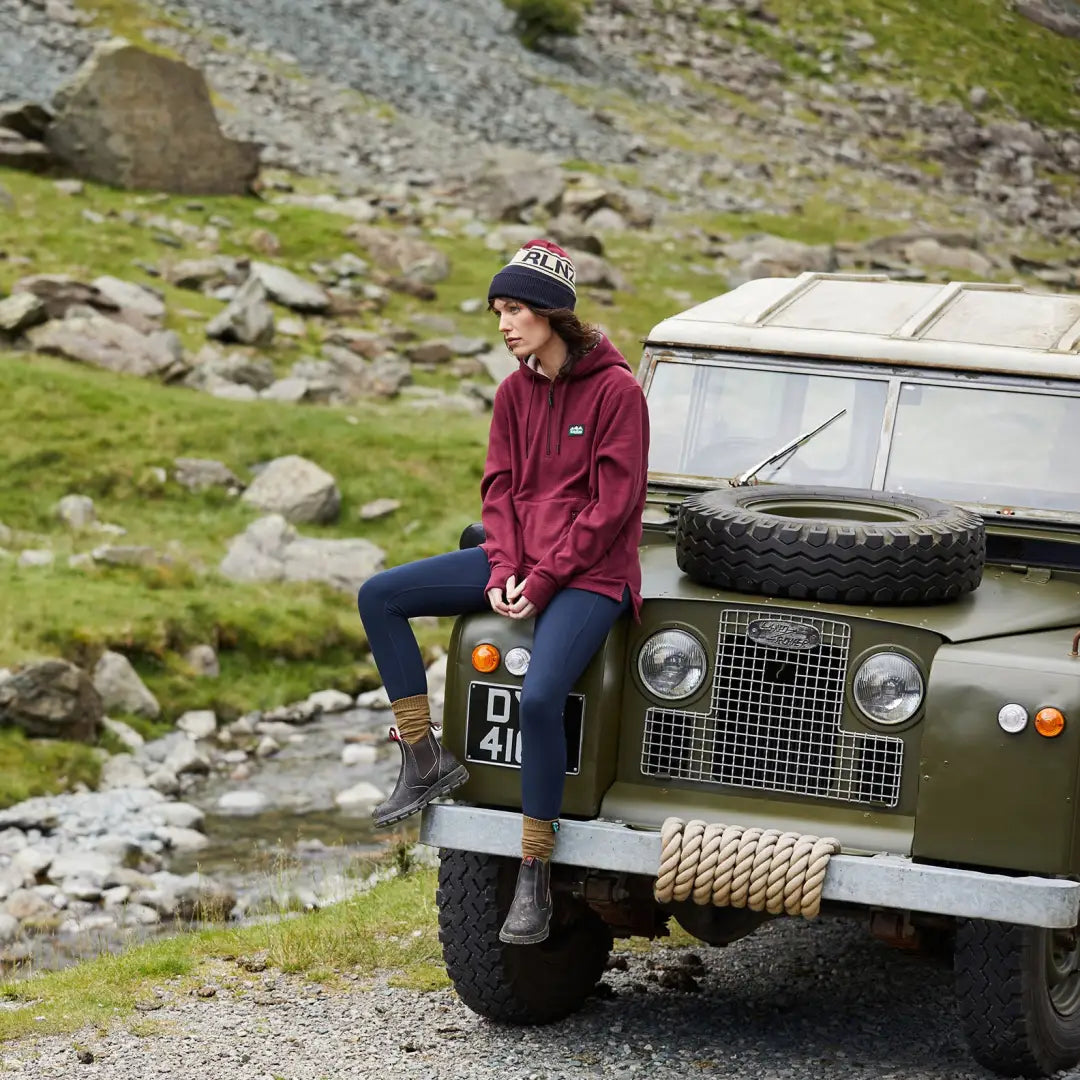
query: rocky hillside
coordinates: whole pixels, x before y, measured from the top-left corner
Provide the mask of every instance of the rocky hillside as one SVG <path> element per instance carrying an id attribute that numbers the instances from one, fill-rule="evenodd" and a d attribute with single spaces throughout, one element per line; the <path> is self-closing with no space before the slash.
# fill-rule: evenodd
<path id="1" fill-rule="evenodd" d="M 115 30 L 190 60 L 209 74 L 228 133 L 262 142 L 266 162 L 363 185 L 394 183 L 467 192 L 494 149 L 515 146 L 617 174 L 663 209 L 799 214 L 816 198 L 841 203 L 848 214 L 918 221 L 926 195 L 968 215 L 982 236 L 999 237 L 1012 225 L 1025 225 L 1056 241 L 1080 226 L 1073 198 L 1080 165 L 1080 112 L 1075 105 L 1080 69 L 1080 12 L 1073 0 L 918 0 L 908 3 L 771 0 L 594 0 L 582 35 L 540 53 L 527 51 L 511 32 L 512 18 L 499 0 L 468 0 L 450 5 L 428 0 L 268 0 L 258 5 L 219 0 L 151 6 L 138 0 L 0 0 L 0 54 L 19 58 L 0 74 L 0 97 L 47 100 L 96 39 Z"/>

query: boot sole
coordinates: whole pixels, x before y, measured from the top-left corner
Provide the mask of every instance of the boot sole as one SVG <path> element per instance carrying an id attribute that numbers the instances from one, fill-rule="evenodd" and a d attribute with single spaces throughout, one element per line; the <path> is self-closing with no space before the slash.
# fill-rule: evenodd
<path id="1" fill-rule="evenodd" d="M 501 930 L 499 936 L 500 941 L 506 944 L 515 945 L 529 945 L 541 943 L 549 937 L 550 931 L 550 927 L 546 925 L 542 932 L 538 932 L 530 935 L 510 935 Z"/>
<path id="2" fill-rule="evenodd" d="M 432 800 L 441 796 L 448 794 L 465 783 L 470 776 L 464 764 L 460 766 L 445 777 L 435 785 L 425 791 L 421 797 L 400 810 L 388 816 L 374 818 L 374 827 L 383 828 L 401 821 L 419 811 Z"/>

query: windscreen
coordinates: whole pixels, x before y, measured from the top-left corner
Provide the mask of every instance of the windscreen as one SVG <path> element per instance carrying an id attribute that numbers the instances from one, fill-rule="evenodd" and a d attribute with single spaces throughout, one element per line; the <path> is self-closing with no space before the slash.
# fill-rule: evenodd
<path id="1" fill-rule="evenodd" d="M 734 367 L 661 361 L 655 369 L 648 397 L 651 428 L 650 470 L 657 473 L 729 479 L 749 469 L 782 448 L 787 442 L 816 428 L 844 408 L 846 413 L 795 451 L 755 474 L 759 482 L 870 488 L 881 434 L 888 388 L 888 378 L 872 379 L 776 370 L 761 366 Z"/>
<path id="2" fill-rule="evenodd" d="M 1052 510 L 1080 510 L 1080 483 L 1075 472 L 1080 450 L 1080 397 L 965 386 L 904 383 L 901 388 L 885 482 L 885 490 L 922 495 L 951 501 Z"/>

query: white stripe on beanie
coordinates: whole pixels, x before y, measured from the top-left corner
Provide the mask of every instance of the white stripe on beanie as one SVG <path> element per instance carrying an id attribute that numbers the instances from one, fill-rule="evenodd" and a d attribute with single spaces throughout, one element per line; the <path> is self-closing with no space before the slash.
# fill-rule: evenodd
<path id="1" fill-rule="evenodd" d="M 543 274 L 570 289 L 576 298 L 575 269 L 569 256 L 560 249 L 551 250 L 555 245 L 548 246 L 542 242 L 533 241 L 519 249 L 512 258 L 508 266 L 521 266 Z"/>

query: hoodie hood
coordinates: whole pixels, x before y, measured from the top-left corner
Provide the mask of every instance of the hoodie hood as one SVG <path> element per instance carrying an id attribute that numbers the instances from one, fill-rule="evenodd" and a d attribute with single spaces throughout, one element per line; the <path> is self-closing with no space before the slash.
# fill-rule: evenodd
<path id="1" fill-rule="evenodd" d="M 559 376 L 556 381 L 566 378 L 573 379 L 585 378 L 613 367 L 621 367 L 632 373 L 631 367 L 619 351 L 606 336 L 601 334 L 599 340 L 575 363 L 569 377 Z M 550 381 L 540 368 L 535 354 L 523 359 L 519 358 L 519 364 L 530 375 L 544 382 Z"/>

